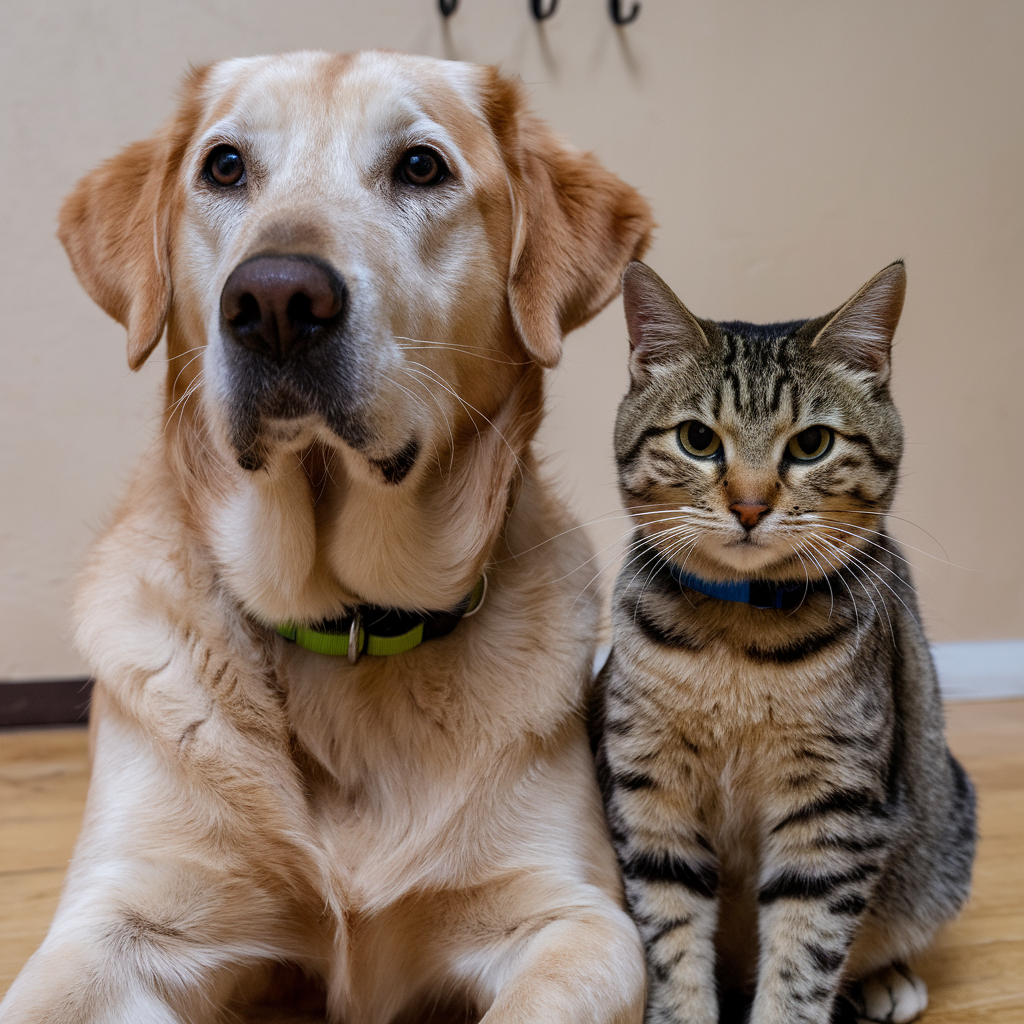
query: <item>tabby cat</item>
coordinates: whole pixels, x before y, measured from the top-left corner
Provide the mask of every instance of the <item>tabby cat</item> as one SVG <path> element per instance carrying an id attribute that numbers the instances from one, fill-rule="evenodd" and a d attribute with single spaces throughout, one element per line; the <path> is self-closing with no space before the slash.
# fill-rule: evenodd
<path id="1" fill-rule="evenodd" d="M 889 389 L 891 340 L 902 309 L 906 277 L 902 261 L 887 266 L 836 312 L 816 319 L 763 326 L 696 319 L 649 267 L 633 262 L 623 278 L 630 345 L 631 386 L 619 410 L 614 440 L 621 490 L 637 529 L 613 596 L 614 647 L 597 683 L 591 717 L 593 741 L 610 827 L 649 963 L 649 1024 L 705 1024 L 748 1016 L 752 1024 L 793 1024 L 841 1020 L 908 1021 L 925 1009 L 927 989 L 905 964 L 962 905 L 968 895 L 975 840 L 974 794 L 969 779 L 945 746 L 940 695 L 905 558 L 885 530 L 902 454 L 902 426 Z"/>

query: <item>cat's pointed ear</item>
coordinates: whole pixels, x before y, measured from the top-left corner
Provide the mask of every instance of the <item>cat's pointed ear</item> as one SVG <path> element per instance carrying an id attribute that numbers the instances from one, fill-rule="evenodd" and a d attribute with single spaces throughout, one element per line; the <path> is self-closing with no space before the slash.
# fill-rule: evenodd
<path id="1" fill-rule="evenodd" d="M 680 301 L 668 286 L 651 268 L 638 261 L 631 261 L 623 274 L 623 298 L 631 351 L 630 370 L 632 375 L 645 370 L 650 365 L 679 355 L 686 350 L 693 350 L 708 346 L 707 338 L 698 321 Z"/>
<path id="2" fill-rule="evenodd" d="M 812 348 L 821 352 L 852 368 L 868 372 L 884 380 L 889 376 L 891 344 L 903 308 L 906 286 L 906 274 L 903 260 L 898 260 L 883 269 L 869 281 L 831 317 L 812 342 Z"/>

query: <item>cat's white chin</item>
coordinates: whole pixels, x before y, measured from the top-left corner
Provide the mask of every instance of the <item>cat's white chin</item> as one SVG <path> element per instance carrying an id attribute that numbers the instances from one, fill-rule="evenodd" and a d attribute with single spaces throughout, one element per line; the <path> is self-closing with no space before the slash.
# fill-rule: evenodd
<path id="1" fill-rule="evenodd" d="M 692 559 L 691 571 L 710 576 L 719 576 L 724 579 L 746 578 L 805 579 L 806 574 L 791 546 L 779 541 L 760 541 L 750 537 L 740 539 L 730 538 L 707 540 L 694 554 L 704 566 L 698 567 L 697 562 Z M 811 570 L 811 577 L 819 575 Z"/>

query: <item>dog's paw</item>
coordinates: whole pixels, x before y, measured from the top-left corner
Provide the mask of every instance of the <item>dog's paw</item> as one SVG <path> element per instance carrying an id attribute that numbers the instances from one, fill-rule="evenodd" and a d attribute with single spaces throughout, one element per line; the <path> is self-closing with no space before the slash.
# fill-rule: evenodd
<path id="1" fill-rule="evenodd" d="M 928 1001 L 926 984 L 905 964 L 895 964 L 881 970 L 856 984 L 848 997 L 855 1006 L 860 1020 L 885 1024 L 905 1024 L 916 1019 L 925 1009 Z"/>

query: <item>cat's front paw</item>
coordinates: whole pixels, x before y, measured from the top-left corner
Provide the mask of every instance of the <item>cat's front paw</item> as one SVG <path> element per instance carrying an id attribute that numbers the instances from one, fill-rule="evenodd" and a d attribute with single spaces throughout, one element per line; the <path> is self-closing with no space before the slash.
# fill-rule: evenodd
<path id="1" fill-rule="evenodd" d="M 905 1024 L 917 1018 L 927 1007 L 928 1000 L 926 984 L 905 964 L 895 964 L 885 968 L 854 985 L 848 997 L 855 1006 L 860 1020 L 887 1024 Z"/>

